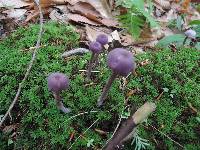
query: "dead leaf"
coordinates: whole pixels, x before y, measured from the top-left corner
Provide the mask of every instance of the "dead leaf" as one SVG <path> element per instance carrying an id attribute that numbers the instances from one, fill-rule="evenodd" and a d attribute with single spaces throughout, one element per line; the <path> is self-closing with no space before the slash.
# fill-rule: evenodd
<path id="1" fill-rule="evenodd" d="M 78 15 L 80 14 L 75 14 L 69 13 L 68 15 L 67 13 L 67 17 L 70 21 L 71 20 L 75 22 L 85 23 L 93 25 L 97 25 L 96 26 L 101 24 L 98 23 L 90 20 L 84 16 Z"/>
<path id="2" fill-rule="evenodd" d="M 164 9 L 170 9 L 170 2 L 167 0 L 154 0 L 154 4 L 155 3 L 159 5 Z"/>
<path id="3" fill-rule="evenodd" d="M 150 59 L 147 59 L 141 62 L 140 63 L 141 66 L 143 66 L 147 65 L 151 63 L 149 60 Z"/>
<path id="4" fill-rule="evenodd" d="M 59 10 L 54 9 L 54 11 L 53 9 L 49 15 L 50 19 L 54 21 L 63 22 L 67 24 L 68 23 L 67 14 L 61 14 L 57 11 Z"/>
<path id="5" fill-rule="evenodd" d="M 106 26 L 111 27 L 117 27 L 119 24 L 119 22 L 113 18 L 111 19 L 107 18 L 103 18 L 100 22 Z"/>
<path id="6" fill-rule="evenodd" d="M 98 23 L 102 23 L 104 25 L 109 27 L 110 26 L 115 27 L 119 25 L 119 23 L 113 18 L 106 18 L 100 14 L 94 6 L 89 3 L 83 2 L 77 2 L 77 3 L 71 6 L 68 6 L 68 7 L 72 12 L 80 14 L 83 16 L 87 17 L 89 19 Z"/>
<path id="7" fill-rule="evenodd" d="M 1 7 L 10 8 L 21 8 L 27 6 L 31 5 L 30 4 L 30 3 L 25 2 L 21 0 L 1 0 L 0 3 L 0 9 Z"/>
<path id="8" fill-rule="evenodd" d="M 133 95 L 137 92 L 137 89 L 132 89 L 134 90 L 130 90 L 126 95 L 128 97 L 132 96 Z"/>
<path id="9" fill-rule="evenodd" d="M 27 10 L 25 9 L 10 9 L 2 12 L 8 15 L 7 16 L 7 17 L 12 18 L 14 18 L 18 20 L 21 20 L 25 18 L 25 14 Z"/>
<path id="10" fill-rule="evenodd" d="M 9 133 L 18 128 L 19 126 L 19 124 L 14 124 L 12 125 L 11 125 L 4 127 L 3 132 L 4 133 Z"/>
<path id="11" fill-rule="evenodd" d="M 188 104 L 188 105 L 193 112 L 198 113 L 198 110 L 194 107 L 192 105 L 189 101 Z"/>
<path id="12" fill-rule="evenodd" d="M 127 35 L 122 35 L 121 38 L 121 42 L 123 46 L 127 46 L 132 45 L 135 40 L 133 38 L 130 34 L 125 34 Z"/>
<path id="13" fill-rule="evenodd" d="M 95 30 L 95 28 L 91 28 L 91 27 L 87 25 L 85 28 L 86 30 L 87 39 L 90 41 L 95 41 L 97 37 L 99 34 L 103 34 L 107 35 L 109 40 L 113 38 L 108 34 L 104 33 L 106 32 Z"/>
<path id="14" fill-rule="evenodd" d="M 112 40 L 117 40 L 117 41 L 121 42 L 121 40 L 119 34 L 117 30 L 116 30 L 111 33 L 112 39 L 111 41 L 108 42 L 112 42 Z"/>
<path id="15" fill-rule="evenodd" d="M 72 12 L 80 14 L 86 17 L 91 20 L 98 22 L 99 22 L 99 20 L 101 16 L 101 15 L 100 13 L 96 11 L 94 7 L 88 3 L 83 2 L 80 2 L 76 3 L 76 4 L 72 6 L 73 5 L 68 6 L 68 7 Z"/>
<path id="16" fill-rule="evenodd" d="M 95 127 L 95 131 L 101 135 L 107 135 L 107 132 L 103 131 L 104 130 L 96 129 Z"/>

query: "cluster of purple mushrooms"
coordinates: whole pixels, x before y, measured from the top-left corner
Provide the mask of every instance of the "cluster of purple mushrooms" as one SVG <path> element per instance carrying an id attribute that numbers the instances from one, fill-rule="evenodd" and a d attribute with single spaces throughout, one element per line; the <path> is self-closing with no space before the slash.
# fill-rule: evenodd
<path id="1" fill-rule="evenodd" d="M 97 106 L 100 106 L 99 107 L 103 105 L 106 99 L 109 90 L 113 82 L 118 75 L 126 77 L 128 74 L 135 70 L 135 66 L 136 66 L 133 54 L 127 50 L 122 48 L 115 48 L 108 53 L 107 58 L 107 63 L 108 67 L 112 70 L 112 73 L 105 86 L 98 100 L 97 101 Z M 65 107 L 62 102 L 61 97 L 60 95 L 62 91 L 68 89 L 69 87 L 69 79 L 66 75 L 62 73 L 57 72 L 49 75 L 48 79 L 48 89 L 53 93 L 55 100 L 58 109 L 65 113 L 67 113 L 71 111 L 70 109 Z M 92 53 L 91 58 L 89 62 L 87 73 L 87 79 L 91 81 L 91 72 L 92 68 L 96 65 L 94 65 L 98 60 L 99 54 L 103 52 L 103 49 L 104 45 L 108 44 L 108 38 L 105 34 L 101 34 L 97 36 L 96 41 L 90 43 L 89 45 L 89 49 Z"/>

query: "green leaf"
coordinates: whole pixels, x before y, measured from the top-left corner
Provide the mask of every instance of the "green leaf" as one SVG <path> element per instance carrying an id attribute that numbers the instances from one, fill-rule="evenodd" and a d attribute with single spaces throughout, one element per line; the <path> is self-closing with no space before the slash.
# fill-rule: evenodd
<path id="1" fill-rule="evenodd" d="M 132 0 L 132 4 L 136 6 L 139 10 L 144 11 L 144 0 Z"/>
<path id="2" fill-rule="evenodd" d="M 164 92 L 169 92 L 169 89 L 167 88 L 163 88 Z"/>
<path id="3" fill-rule="evenodd" d="M 196 119 L 200 124 L 200 117 L 196 117 Z"/>
<path id="4" fill-rule="evenodd" d="M 181 32 L 182 28 L 182 20 L 183 22 L 182 16 L 178 16 L 176 23 L 176 26 Z"/>
<path id="5" fill-rule="evenodd" d="M 14 143 L 12 139 L 8 139 L 8 147 L 9 145 Z"/>
<path id="6" fill-rule="evenodd" d="M 191 25 L 200 25 L 200 20 L 193 20 L 188 24 Z"/>
<path id="7" fill-rule="evenodd" d="M 89 147 L 93 144 L 94 140 L 95 139 L 90 139 L 89 141 L 88 139 L 87 146 L 88 147 Z"/>
<path id="8" fill-rule="evenodd" d="M 185 36 L 182 34 L 174 34 L 176 35 L 171 35 L 164 38 L 159 41 L 157 45 L 163 47 L 167 46 L 172 43 L 176 43 L 180 45 L 181 44 L 183 43 Z"/>

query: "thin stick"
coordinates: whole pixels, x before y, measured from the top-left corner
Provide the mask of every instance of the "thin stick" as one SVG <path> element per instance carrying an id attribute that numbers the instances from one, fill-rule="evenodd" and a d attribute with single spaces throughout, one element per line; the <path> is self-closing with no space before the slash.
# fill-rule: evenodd
<path id="1" fill-rule="evenodd" d="M 173 142 L 179 146 L 184 149 L 184 145 L 183 147 L 180 143 L 177 142 L 167 135 L 159 130 L 155 127 L 151 125 L 150 126 L 161 134 L 163 135 Z"/>
<path id="2" fill-rule="evenodd" d="M 113 137 L 117 131 L 122 121 L 122 115 L 124 111 L 129 105 L 127 105 L 123 110 L 121 113 L 120 117 L 119 115 L 119 120 L 117 125 L 112 135 L 111 136 L 106 142 L 102 149 L 104 149 L 104 148 Z"/>
<path id="3" fill-rule="evenodd" d="M 95 120 L 90 126 L 90 127 L 87 128 L 83 133 L 78 136 L 74 142 L 68 149 L 69 150 L 72 148 L 75 143 L 82 135 L 83 134 L 85 134 L 98 120 L 99 122 L 99 118 Z"/>
<path id="4" fill-rule="evenodd" d="M 34 52 L 33 53 L 32 58 L 28 67 L 26 71 L 25 75 L 23 79 L 19 85 L 16 95 L 13 101 L 9 107 L 9 108 L 6 113 L 2 119 L 0 123 L 0 127 L 1 127 L 3 123 L 13 108 L 18 99 L 20 95 L 21 90 L 23 86 L 23 85 L 28 77 L 29 74 L 33 65 L 34 61 L 36 58 L 37 50 L 39 49 L 42 35 L 43 27 L 43 16 L 41 8 L 38 2 L 35 0 L 35 4 L 36 3 L 39 10 L 40 16 L 40 30 L 38 34 L 38 37 Z"/>
<path id="5" fill-rule="evenodd" d="M 80 113 L 69 118 L 68 120 L 74 119 L 75 118 L 79 116 L 91 113 L 97 113 L 99 111 L 89 111 L 91 112 L 86 112 Z"/>
<path id="6" fill-rule="evenodd" d="M 101 71 L 97 71 L 93 70 L 91 72 L 95 73 L 99 73 Z M 79 70 L 79 72 L 87 72 L 87 70 Z"/>
<path id="7" fill-rule="evenodd" d="M 84 54 L 89 52 L 89 50 L 85 48 L 76 48 L 78 49 L 74 49 L 69 51 L 64 52 L 61 56 L 63 58 L 65 58 L 73 55 L 77 55 Z"/>

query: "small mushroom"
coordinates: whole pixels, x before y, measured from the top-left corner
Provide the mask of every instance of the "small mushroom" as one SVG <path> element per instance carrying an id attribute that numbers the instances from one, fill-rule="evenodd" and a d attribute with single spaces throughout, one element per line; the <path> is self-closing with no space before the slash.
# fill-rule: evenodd
<path id="1" fill-rule="evenodd" d="M 103 34 L 101 34 L 97 36 L 96 41 L 100 43 L 102 46 L 106 44 L 108 44 L 108 39 L 107 35 Z"/>
<path id="2" fill-rule="evenodd" d="M 99 53 L 102 51 L 102 45 L 98 42 L 91 42 L 89 45 L 89 49 L 92 53 L 91 59 L 90 59 L 88 68 L 87 73 L 87 79 L 90 80 L 91 73 L 92 67 L 93 62 L 96 61 L 97 58 Z"/>
<path id="3" fill-rule="evenodd" d="M 115 48 L 115 49 L 109 52 L 107 59 L 107 64 L 112 71 L 112 74 L 109 79 L 105 87 L 104 88 L 102 93 L 98 100 L 97 105 L 100 106 L 103 104 L 107 96 L 109 90 L 113 82 L 117 76 L 118 75 L 122 76 L 126 76 L 135 69 L 135 63 L 134 58 L 132 53 L 125 49 L 121 48 Z"/>
<path id="4" fill-rule="evenodd" d="M 102 49 L 104 45 L 108 44 L 108 36 L 104 34 L 99 34 L 96 39 L 96 41 L 100 43 L 102 45 Z M 99 55 L 98 53 L 95 57 L 95 61 L 96 59 L 94 66 L 98 66 L 99 62 L 98 55 Z M 104 50 L 104 52 L 105 52 L 105 51 Z M 105 57 L 105 54 L 104 55 Z"/>
<path id="5" fill-rule="evenodd" d="M 184 33 L 186 37 L 185 38 L 183 42 L 183 45 L 185 45 L 186 41 L 188 38 L 192 40 L 194 40 L 196 37 L 196 31 L 195 31 L 191 29 L 188 30 Z"/>
<path id="6" fill-rule="evenodd" d="M 60 110 L 65 113 L 69 113 L 71 111 L 70 109 L 65 107 L 62 102 L 60 95 L 60 93 L 64 90 L 68 89 L 69 87 L 69 80 L 67 76 L 66 77 L 63 73 L 59 73 L 58 72 L 50 74 L 47 80 L 48 82 L 48 89 L 53 93 L 57 107 Z"/>

